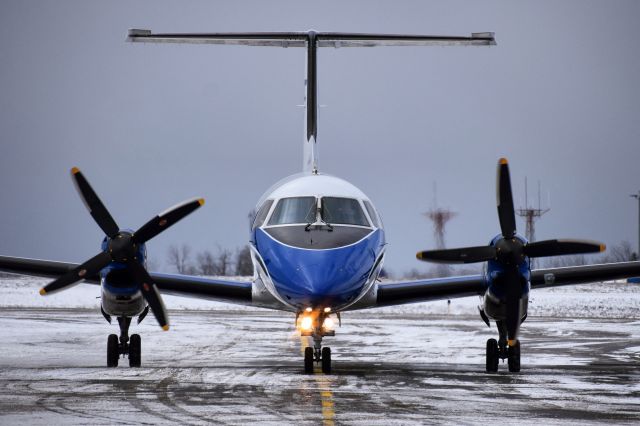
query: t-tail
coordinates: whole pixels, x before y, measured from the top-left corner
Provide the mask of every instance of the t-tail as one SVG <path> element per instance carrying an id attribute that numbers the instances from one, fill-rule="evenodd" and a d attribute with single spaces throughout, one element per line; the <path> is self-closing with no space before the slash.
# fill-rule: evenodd
<path id="1" fill-rule="evenodd" d="M 304 32 L 260 32 L 238 33 L 153 33 L 149 30 L 130 29 L 127 41 L 133 42 L 223 44 L 234 45 L 287 47 L 302 47 L 307 49 L 305 110 L 305 129 L 303 157 L 303 172 L 318 174 L 318 89 L 317 66 L 317 47 L 331 47 L 336 48 L 347 47 L 404 46 L 458 45 L 471 46 L 495 45 L 494 32 L 472 33 L 470 37 L 419 35 L 382 34 L 319 32 L 311 30 Z"/>

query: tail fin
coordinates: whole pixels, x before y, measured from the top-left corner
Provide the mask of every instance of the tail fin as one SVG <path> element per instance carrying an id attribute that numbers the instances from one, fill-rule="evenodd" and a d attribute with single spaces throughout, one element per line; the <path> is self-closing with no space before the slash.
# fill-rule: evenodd
<path id="1" fill-rule="evenodd" d="M 318 105 L 317 100 L 317 47 L 363 47 L 386 46 L 429 46 L 433 45 L 448 46 L 453 45 L 478 46 L 495 45 L 494 32 L 472 33 L 470 37 L 418 35 L 380 34 L 329 32 L 317 32 L 312 30 L 305 32 L 260 32 L 238 33 L 153 33 L 149 30 L 130 29 L 127 40 L 132 42 L 179 43 L 224 44 L 233 45 L 288 47 L 307 47 L 306 99 L 305 130 L 303 168 L 305 172 L 318 173 L 317 132 Z"/>

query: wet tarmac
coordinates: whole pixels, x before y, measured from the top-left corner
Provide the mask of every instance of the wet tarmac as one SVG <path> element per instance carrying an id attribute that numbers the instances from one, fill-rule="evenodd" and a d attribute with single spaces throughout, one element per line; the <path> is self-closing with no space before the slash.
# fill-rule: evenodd
<path id="1" fill-rule="evenodd" d="M 0 424 L 251 424 L 353 424 L 357 425 L 420 424 L 597 424 L 601 423 L 640 424 L 640 320 L 543 318 L 527 320 L 522 329 L 522 372 L 509 374 L 504 363 L 496 375 L 484 372 L 484 347 L 487 338 L 494 337 L 495 328 L 488 329 L 478 317 L 383 313 L 372 311 L 345 314 L 336 337 L 324 339 L 333 351 L 333 374 L 303 375 L 302 351 L 307 342 L 293 330 L 293 316 L 267 311 L 171 311 L 172 330 L 163 334 L 150 317 L 130 331 L 142 334 L 142 368 L 129 368 L 127 359 L 121 359 L 119 368 L 106 368 L 106 337 L 118 327 L 107 324 L 96 310 L 68 309 L 0 308 Z"/>

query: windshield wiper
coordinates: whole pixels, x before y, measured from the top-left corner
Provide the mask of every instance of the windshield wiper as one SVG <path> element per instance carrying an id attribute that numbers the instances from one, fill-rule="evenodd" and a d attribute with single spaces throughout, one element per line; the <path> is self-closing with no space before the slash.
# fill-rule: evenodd
<path id="1" fill-rule="evenodd" d="M 308 223 L 305 227 L 305 231 L 310 232 L 310 228 L 313 226 L 325 226 L 328 228 L 328 232 L 332 232 L 333 230 L 333 226 L 329 223 L 321 219 L 320 221 L 312 222 Z"/>

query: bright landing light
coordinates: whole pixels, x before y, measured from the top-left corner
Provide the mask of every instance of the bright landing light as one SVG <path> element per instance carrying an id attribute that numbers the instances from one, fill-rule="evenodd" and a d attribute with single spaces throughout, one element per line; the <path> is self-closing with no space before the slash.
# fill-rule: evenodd
<path id="1" fill-rule="evenodd" d="M 333 320 L 329 317 L 326 317 L 323 323 L 323 328 L 326 330 L 333 330 L 335 324 Z"/>
<path id="2" fill-rule="evenodd" d="M 313 326 L 313 320 L 311 317 L 307 316 L 303 317 L 300 323 L 300 328 L 304 331 L 311 331 Z"/>

